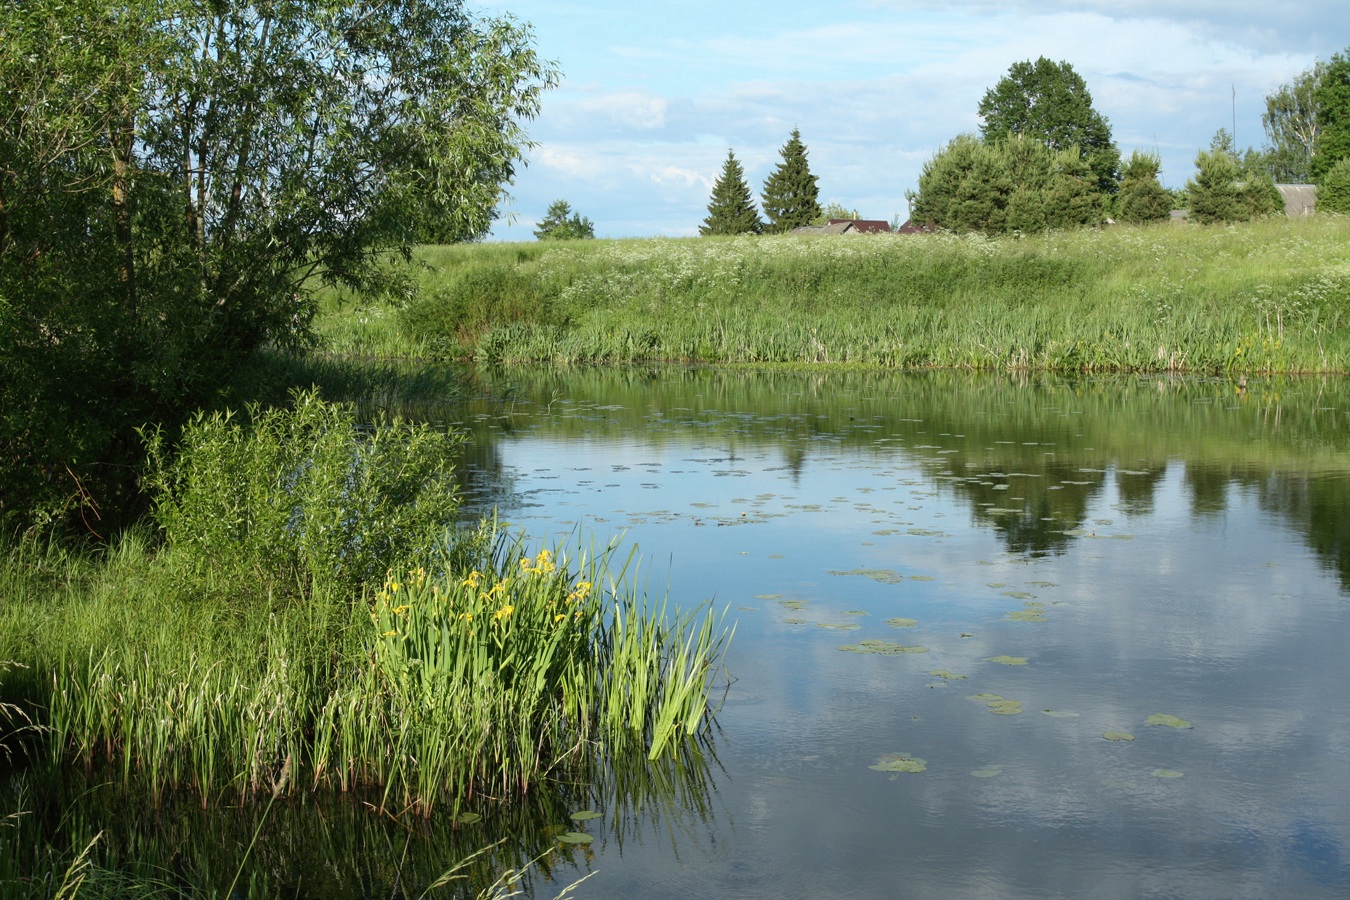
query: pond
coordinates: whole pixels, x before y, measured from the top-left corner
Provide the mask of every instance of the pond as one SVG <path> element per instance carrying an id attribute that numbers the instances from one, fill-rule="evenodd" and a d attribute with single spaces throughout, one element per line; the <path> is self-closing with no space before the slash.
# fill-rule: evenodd
<path id="1" fill-rule="evenodd" d="M 681 370 L 494 373 L 484 380 L 516 400 L 469 415 L 483 481 L 469 499 L 549 544 L 621 538 L 639 549 L 650 590 L 687 605 L 710 598 L 737 622 L 704 792 L 688 809 L 664 807 L 616 829 L 617 816 L 589 823 L 596 840 L 555 878 L 594 871 L 582 897 L 1343 896 L 1350 890 L 1350 703 L 1350 384 L 1317 380 L 1048 379 L 941 374 L 757 373 Z M 534 896 L 555 896 L 558 884 L 534 883 Z"/>
<path id="2" fill-rule="evenodd" d="M 307 897 L 412 897 L 468 852 L 488 848 L 459 884 L 476 891 L 507 867 L 534 863 L 518 886 L 526 897 L 551 898 L 585 875 L 572 897 L 1343 897 L 1350 886 L 1350 381 L 1311 379 L 1060 378 L 801 370 L 782 372 L 665 368 L 612 370 L 505 370 L 480 373 L 481 398 L 446 416 L 470 432 L 465 510 L 496 513 L 542 546 L 635 548 L 650 595 L 690 608 L 708 600 L 737 626 L 718 684 L 717 726 L 704 742 L 658 764 L 619 759 L 594 777 L 542 791 L 530 806 L 421 823 L 378 815 L 358 798 L 309 797 L 273 808 L 129 810 L 121 798 L 52 810 L 82 841 L 102 830 L 116 851 L 207 882 Z M 589 843 L 560 844 L 566 832 L 585 832 Z"/>

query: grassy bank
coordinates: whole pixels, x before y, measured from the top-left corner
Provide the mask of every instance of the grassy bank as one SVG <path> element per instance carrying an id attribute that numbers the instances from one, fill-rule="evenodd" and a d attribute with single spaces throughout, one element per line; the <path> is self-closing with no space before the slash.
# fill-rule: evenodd
<path id="1" fill-rule="evenodd" d="M 1234 227 L 1175 226 L 1127 227 L 994 239 L 975 236 L 751 237 L 424 247 L 413 267 L 390 273 L 390 289 L 379 298 L 329 297 L 319 324 L 332 350 L 382 356 L 432 355 L 492 362 L 622 363 L 642 361 L 695 361 L 717 363 L 837 363 L 899 367 L 1023 368 L 1065 371 L 1318 372 L 1350 370 L 1350 219 L 1330 215 L 1301 220 L 1272 219 Z"/>

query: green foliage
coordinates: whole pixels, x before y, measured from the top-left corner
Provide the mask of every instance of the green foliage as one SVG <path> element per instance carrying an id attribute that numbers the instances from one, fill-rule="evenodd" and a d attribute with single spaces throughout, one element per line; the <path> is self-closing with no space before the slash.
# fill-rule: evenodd
<path id="1" fill-rule="evenodd" d="M 708 214 L 699 230 L 701 235 L 731 235 L 762 232 L 764 227 L 741 165 L 730 149 L 723 169 L 714 185 L 708 208 Z"/>
<path id="2" fill-rule="evenodd" d="M 545 216 L 534 233 L 538 240 L 563 240 L 594 239 L 594 226 L 589 219 L 573 213 L 568 202 L 560 199 L 550 204 Z"/>
<path id="3" fill-rule="evenodd" d="M 1186 183 L 1189 197 L 1188 206 L 1191 218 L 1203 224 L 1209 224 L 1245 220 L 1248 216 L 1241 198 L 1237 180 L 1239 175 L 1238 165 L 1230 153 L 1220 150 L 1205 151 L 1201 150 L 1196 159 L 1196 175 Z"/>
<path id="4" fill-rule="evenodd" d="M 134 429 L 148 422 L 175 429 L 192 409 L 220 403 L 219 387 L 262 346 L 305 347 L 318 284 L 369 285 L 390 251 L 407 252 L 413 241 L 430 233 L 467 237 L 484 232 L 527 143 L 520 123 L 536 115 L 542 92 L 556 81 L 556 70 L 533 53 L 529 29 L 511 19 L 473 19 L 458 0 L 396 0 L 374 17 L 359 0 L 314 5 L 229 0 L 206 4 L 177 0 L 83 0 L 58 4 L 4 3 L 0 25 L 0 291 L 0 496 L 18 524 L 50 521 L 75 508 L 95 530 L 135 513 L 139 445 Z"/>
<path id="5" fill-rule="evenodd" d="M 1095 223 L 1100 217 L 1101 195 L 1097 192 L 1093 173 L 1075 148 L 1057 151 L 1038 141 L 1017 138 L 991 143 L 963 134 L 925 164 L 919 180 L 919 191 L 909 196 L 912 221 L 960 232 L 976 231 L 991 234 L 1014 231 L 1033 232 Z"/>
<path id="6" fill-rule="evenodd" d="M 796 227 L 810 224 L 822 214 L 818 201 L 819 191 L 816 177 L 810 171 L 806 148 L 800 138 L 799 130 L 794 128 L 789 139 L 780 150 L 780 162 L 766 180 L 762 193 L 762 205 L 768 221 L 765 232 L 777 234 L 785 233 Z"/>
<path id="7" fill-rule="evenodd" d="M 822 208 L 821 214 L 811 223 L 817 225 L 827 225 L 831 219 L 859 220 L 862 216 L 859 210 L 849 208 L 837 201 L 831 201 Z"/>
<path id="8" fill-rule="evenodd" d="M 1313 182 L 1319 183 L 1336 163 L 1350 156 L 1350 50 L 1340 54 L 1335 54 L 1327 65 L 1313 92 L 1317 121 L 1316 151 L 1309 166 Z"/>
<path id="9" fill-rule="evenodd" d="M 1262 155 L 1250 150 L 1240 159 L 1233 149 L 1231 136 L 1222 127 L 1213 138 L 1210 151 L 1201 151 L 1196 160 L 1197 174 L 1187 185 L 1191 217 L 1203 224 L 1243 221 L 1283 212 L 1284 203 Z"/>
<path id="10" fill-rule="evenodd" d="M 1273 177 L 1280 183 L 1308 183 L 1311 179 L 1311 164 L 1318 142 L 1319 117 L 1317 112 L 1316 91 L 1328 67 L 1320 61 L 1266 97 L 1266 110 L 1261 117 L 1269 144 L 1269 160 Z"/>
<path id="11" fill-rule="evenodd" d="M 1026 137 L 1041 141 L 1054 150 L 1066 150 L 1074 146 L 1093 171 L 1097 191 L 1114 194 L 1121 159 L 1112 138 L 1108 121 L 1093 108 L 1091 96 L 1084 81 L 1067 62 L 1054 63 L 1043 56 L 1036 60 L 1014 63 L 1006 76 L 985 94 L 977 108 L 982 121 L 981 134 L 988 142 L 1000 142 L 1009 137 Z"/>
<path id="12" fill-rule="evenodd" d="M 1339 161 L 1326 172 L 1317 188 L 1317 209 L 1321 211 L 1350 214 L 1350 156 Z"/>
<path id="13" fill-rule="evenodd" d="M 1172 207 L 1172 197 L 1159 181 L 1160 159 L 1156 154 L 1143 153 L 1135 150 L 1124 167 L 1121 184 L 1116 199 L 1117 216 L 1121 222 L 1139 224 L 1169 219 Z"/>
<path id="14" fill-rule="evenodd" d="M 530 322 L 538 324 L 561 324 L 565 322 L 553 300 L 557 293 L 540 278 L 524 271 L 516 265 L 498 264 L 494 265 L 469 265 L 454 271 L 447 283 L 411 301 L 398 313 L 399 324 L 403 334 L 414 338 L 418 344 L 437 354 L 451 357 L 461 355 L 473 348 L 484 331 L 490 326 L 516 322 Z"/>
<path id="15" fill-rule="evenodd" d="M 459 438 L 426 427 L 397 422 L 361 430 L 350 410 L 307 393 L 295 395 L 293 409 L 249 410 L 253 421 L 241 424 L 228 414 L 199 415 L 185 428 L 178 451 L 170 457 L 162 433 L 149 437 L 150 472 L 146 479 L 155 493 L 154 515 L 171 547 L 187 555 L 199 576 L 210 574 L 224 583 L 287 594 L 304 593 L 316 582 L 352 595 L 381 578 L 390 566 L 428 562 L 444 549 L 459 506 L 452 460 Z"/>

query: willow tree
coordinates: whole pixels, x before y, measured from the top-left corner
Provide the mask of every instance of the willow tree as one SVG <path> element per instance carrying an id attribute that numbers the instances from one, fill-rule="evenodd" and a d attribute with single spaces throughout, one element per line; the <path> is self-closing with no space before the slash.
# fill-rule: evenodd
<path id="1" fill-rule="evenodd" d="M 323 283 L 368 286 L 389 252 L 406 254 L 432 221 L 448 234 L 471 236 L 485 232 L 528 144 L 523 128 L 558 73 L 535 54 L 529 27 L 510 18 L 475 18 L 459 0 L 328 0 L 321 4 L 287 0 L 76 0 L 60 3 L 0 0 L 0 470 L 0 515 L 50 510 L 73 498 L 87 507 L 120 505 L 138 467 L 135 427 L 151 421 L 171 425 L 195 406 L 210 402 L 239 363 L 263 344 L 302 344 L 307 338 L 313 291 Z"/>

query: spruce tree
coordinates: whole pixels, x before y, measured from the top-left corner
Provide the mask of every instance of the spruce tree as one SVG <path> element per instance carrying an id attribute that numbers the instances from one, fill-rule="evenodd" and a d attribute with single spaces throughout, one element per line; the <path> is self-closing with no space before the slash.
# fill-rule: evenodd
<path id="1" fill-rule="evenodd" d="M 708 215 L 700 229 L 700 235 L 731 235 L 762 232 L 763 225 L 756 207 L 742 167 L 730 149 L 722 171 L 714 186 L 708 208 Z"/>
<path id="2" fill-rule="evenodd" d="M 765 230 L 771 233 L 784 233 L 795 227 L 809 224 L 822 214 L 818 201 L 819 191 L 816 177 L 810 171 L 805 147 L 800 138 L 799 130 L 794 128 L 788 141 L 781 149 L 781 161 L 766 181 L 762 194 L 762 205 L 769 222 Z"/>

